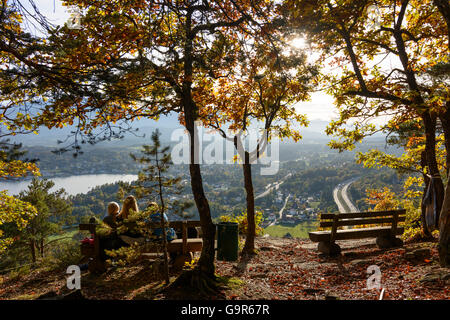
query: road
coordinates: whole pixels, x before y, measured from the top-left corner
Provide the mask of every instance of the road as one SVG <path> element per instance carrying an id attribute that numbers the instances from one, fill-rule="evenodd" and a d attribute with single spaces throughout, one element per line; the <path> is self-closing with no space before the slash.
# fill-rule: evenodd
<path id="1" fill-rule="evenodd" d="M 286 198 L 283 206 L 279 212 L 279 217 L 273 221 L 273 222 L 268 225 L 270 226 L 274 225 L 278 222 L 277 221 L 282 219 L 282 216 L 288 201 L 291 196 L 291 194 L 289 194 Z"/>
<path id="2" fill-rule="evenodd" d="M 255 200 L 263 197 L 268 195 L 273 189 L 278 189 L 280 185 L 284 183 L 292 174 L 290 173 L 288 174 L 278 182 L 274 182 L 270 187 L 265 190 L 267 191 L 265 191 L 260 194 L 256 196 L 255 195 Z"/>
<path id="3" fill-rule="evenodd" d="M 333 198 L 338 207 L 338 209 L 340 213 L 349 212 L 358 212 L 358 210 L 354 204 L 353 204 L 349 198 L 348 193 L 348 188 L 351 184 L 359 179 L 359 177 L 355 178 L 353 178 L 342 183 L 335 187 L 333 191 Z M 344 201 L 342 203 L 339 197 L 339 193 Z"/>

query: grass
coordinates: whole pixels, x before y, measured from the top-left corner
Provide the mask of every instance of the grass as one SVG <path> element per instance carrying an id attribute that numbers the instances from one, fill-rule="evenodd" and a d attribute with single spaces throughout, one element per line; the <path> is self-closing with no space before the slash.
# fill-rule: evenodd
<path id="1" fill-rule="evenodd" d="M 244 285 L 244 281 L 238 278 L 234 277 L 217 276 L 217 281 L 223 285 L 224 285 L 230 289 L 238 289 Z"/>
<path id="2" fill-rule="evenodd" d="M 276 225 L 265 228 L 265 233 L 271 236 L 276 237 L 282 237 L 289 233 L 292 237 L 296 238 L 307 239 L 308 237 L 308 232 L 312 231 L 317 229 L 317 221 L 306 221 L 301 223 L 294 226 L 290 225 Z"/>
<path id="3" fill-rule="evenodd" d="M 315 202 L 311 202 L 309 203 L 310 207 L 314 209 L 318 207 L 320 203 L 319 201 Z"/>
<path id="4" fill-rule="evenodd" d="M 57 240 L 65 238 L 64 239 L 64 241 L 70 241 L 75 234 L 79 232 L 77 228 L 73 229 L 70 229 L 65 232 L 61 234 L 56 234 L 48 237 L 48 242 Z"/>

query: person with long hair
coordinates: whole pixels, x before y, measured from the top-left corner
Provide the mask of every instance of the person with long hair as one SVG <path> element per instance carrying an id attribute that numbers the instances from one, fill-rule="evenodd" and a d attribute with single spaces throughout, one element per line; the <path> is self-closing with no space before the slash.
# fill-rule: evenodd
<path id="1" fill-rule="evenodd" d="M 125 232 L 119 236 L 121 240 L 130 245 L 134 243 L 142 244 L 146 239 L 140 234 L 140 230 L 137 226 L 135 221 L 124 221 L 129 219 L 131 211 L 135 213 L 139 212 L 137 201 L 135 197 L 129 194 L 124 200 L 122 208 L 120 212 L 117 216 L 116 220 L 119 223 L 123 223 L 126 227 L 126 232 Z"/>
<path id="2" fill-rule="evenodd" d="M 120 212 L 115 219 L 120 220 L 128 219 L 131 210 L 137 213 L 139 210 L 136 198 L 134 196 L 130 195 L 129 194 L 124 201 L 122 208 Z"/>
<path id="3" fill-rule="evenodd" d="M 111 227 L 114 228 L 116 227 L 116 219 L 120 209 L 119 205 L 115 202 L 109 202 L 107 208 L 107 215 L 103 218 L 103 222 L 104 222 Z"/>

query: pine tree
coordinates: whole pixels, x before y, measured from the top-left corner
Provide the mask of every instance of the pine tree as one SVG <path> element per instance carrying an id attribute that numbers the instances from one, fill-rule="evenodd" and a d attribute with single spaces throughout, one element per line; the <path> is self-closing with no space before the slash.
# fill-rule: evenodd
<path id="1" fill-rule="evenodd" d="M 156 130 L 152 135 L 151 139 L 153 143 L 152 145 L 142 145 L 141 155 L 137 156 L 133 154 L 129 155 L 136 161 L 146 166 L 138 173 L 138 181 L 134 184 L 129 185 L 128 190 L 133 189 L 138 199 L 146 199 L 150 203 L 154 201 L 158 202 L 158 210 L 161 216 L 161 227 L 163 231 L 162 240 L 164 259 L 164 275 L 166 283 L 169 284 L 169 276 L 168 261 L 166 224 L 164 218 L 165 213 L 169 208 L 173 213 L 180 214 L 193 204 L 177 200 L 170 200 L 166 198 L 169 193 L 173 195 L 180 194 L 183 189 L 181 182 L 181 177 L 174 177 L 167 173 L 173 163 L 169 151 L 170 146 L 161 147 L 160 136 L 159 130 Z"/>
<path id="2" fill-rule="evenodd" d="M 46 241 L 49 236 L 58 232 L 63 224 L 65 224 L 71 219 L 70 214 L 72 211 L 71 204 L 67 198 L 64 189 L 60 189 L 54 192 L 49 192 L 55 186 L 55 182 L 45 179 L 39 180 L 35 177 L 29 186 L 27 190 L 21 192 L 18 198 L 22 201 L 29 203 L 35 207 L 37 211 L 37 215 L 30 219 L 26 228 L 23 231 L 17 230 L 17 236 L 21 239 L 17 241 L 24 246 L 28 246 L 30 250 L 32 261 L 36 262 L 38 254 L 42 257 L 44 256 Z"/>

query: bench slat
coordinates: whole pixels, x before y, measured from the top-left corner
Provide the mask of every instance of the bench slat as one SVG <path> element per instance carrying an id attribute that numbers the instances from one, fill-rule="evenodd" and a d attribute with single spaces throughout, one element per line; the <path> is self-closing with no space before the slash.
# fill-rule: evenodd
<path id="1" fill-rule="evenodd" d="M 340 219 L 337 223 L 337 226 L 347 226 L 364 225 L 375 224 L 388 223 L 392 223 L 394 222 L 394 218 L 387 218 L 383 217 L 381 218 L 363 218 L 359 219 L 343 220 Z M 333 222 L 331 221 L 321 221 L 320 223 L 320 227 L 331 227 L 333 226 Z M 401 222 L 405 221 L 406 217 L 402 216 L 397 219 L 397 222 Z"/>
<path id="2" fill-rule="evenodd" d="M 339 213 L 340 219 L 362 218 L 373 217 L 381 217 L 386 216 L 393 217 L 396 212 L 397 212 L 399 216 L 404 215 L 405 215 L 407 210 L 404 209 L 400 210 L 382 211 L 372 212 L 368 212 L 346 213 Z M 325 214 L 321 214 L 320 218 L 323 220 L 326 219 L 333 219 L 335 215 L 335 214 L 331 213 L 327 213 Z"/>
<path id="3" fill-rule="evenodd" d="M 169 227 L 180 230 L 182 229 L 183 221 L 170 221 L 169 223 Z M 188 220 L 184 222 L 186 222 L 186 227 L 197 227 L 201 226 L 200 221 Z M 160 228 L 161 226 L 162 225 L 158 222 L 149 222 L 144 225 L 148 228 Z"/>
<path id="4" fill-rule="evenodd" d="M 186 244 L 187 252 L 192 252 L 201 251 L 202 249 L 203 243 L 202 239 L 198 238 L 191 238 L 187 240 Z M 169 252 L 178 252 L 182 253 L 183 249 L 183 239 L 175 239 L 167 244 L 167 248 Z"/>
<path id="5" fill-rule="evenodd" d="M 375 237 L 380 236 L 387 236 L 391 235 L 391 225 L 386 227 L 381 227 L 367 228 L 355 229 L 337 230 L 335 237 L 335 240 L 339 240 L 358 239 Z M 309 237 L 311 241 L 316 242 L 329 242 L 331 237 L 331 231 L 316 231 L 314 232 L 309 232 Z M 399 235 L 403 234 L 404 228 L 402 227 L 396 227 L 394 234 Z"/>
<path id="6" fill-rule="evenodd" d="M 85 230 L 89 231 L 94 234 L 95 234 L 97 224 L 93 224 L 87 223 L 89 224 L 79 224 L 79 230 L 81 231 Z"/>

